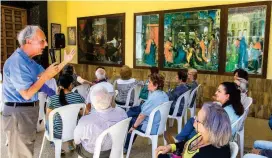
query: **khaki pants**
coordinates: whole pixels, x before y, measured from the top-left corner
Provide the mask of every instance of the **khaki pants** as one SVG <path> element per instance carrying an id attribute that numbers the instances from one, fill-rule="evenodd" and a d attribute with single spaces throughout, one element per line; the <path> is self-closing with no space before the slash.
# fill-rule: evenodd
<path id="1" fill-rule="evenodd" d="M 36 134 L 36 128 L 38 119 L 39 111 L 39 106 L 31 107 L 32 106 L 26 107 L 13 107 L 4 105 L 3 116 L 3 129 L 7 136 L 8 142 L 8 152 L 9 158 L 31 158 L 33 157 L 34 149 L 34 145 Z"/>

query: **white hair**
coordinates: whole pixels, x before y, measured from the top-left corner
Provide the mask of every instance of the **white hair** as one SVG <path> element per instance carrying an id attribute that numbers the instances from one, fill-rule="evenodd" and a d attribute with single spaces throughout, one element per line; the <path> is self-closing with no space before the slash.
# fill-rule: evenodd
<path id="1" fill-rule="evenodd" d="M 104 69 L 100 68 L 98 68 L 95 73 L 97 79 L 100 80 L 107 78 L 106 77 L 106 73 Z"/>
<path id="2" fill-rule="evenodd" d="M 104 110 L 110 107 L 111 105 L 111 101 L 112 97 L 109 93 L 106 88 L 99 84 L 97 84 L 93 86 L 91 90 L 90 96 L 90 100 L 92 104 L 96 110 Z"/>
<path id="3" fill-rule="evenodd" d="M 17 38 L 18 41 L 20 45 L 21 46 L 25 44 L 26 44 L 26 39 L 30 39 L 36 34 L 37 30 L 41 30 L 42 29 L 38 26 L 34 25 L 28 25 L 18 33 Z"/>

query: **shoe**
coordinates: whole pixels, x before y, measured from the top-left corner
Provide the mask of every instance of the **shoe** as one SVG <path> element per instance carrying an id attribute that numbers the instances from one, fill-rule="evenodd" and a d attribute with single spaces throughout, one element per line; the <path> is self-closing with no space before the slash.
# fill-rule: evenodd
<path id="1" fill-rule="evenodd" d="M 173 137 L 169 132 L 165 131 L 163 136 L 164 136 L 165 141 L 166 139 L 167 144 L 175 144 L 176 143 L 174 138 Z"/>
<path id="2" fill-rule="evenodd" d="M 127 154 L 127 149 L 125 147 L 123 150 L 123 154 Z"/>
<path id="3" fill-rule="evenodd" d="M 65 154 L 65 150 L 61 149 L 61 155 Z"/>

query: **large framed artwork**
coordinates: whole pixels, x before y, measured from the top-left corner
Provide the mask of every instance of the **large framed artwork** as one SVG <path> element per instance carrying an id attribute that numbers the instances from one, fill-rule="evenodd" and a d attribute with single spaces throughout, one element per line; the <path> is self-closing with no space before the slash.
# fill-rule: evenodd
<path id="1" fill-rule="evenodd" d="M 247 70 L 249 74 L 252 74 L 256 76 L 266 76 L 267 60 L 269 37 L 269 29 L 271 9 L 271 2 L 269 6 L 263 2 L 258 3 L 250 3 L 246 4 L 232 5 L 228 6 L 228 13 L 227 38 L 225 70 L 225 72 L 233 72 L 235 69 L 240 68 Z"/>
<path id="2" fill-rule="evenodd" d="M 134 14 L 134 60 L 134 68 L 139 68 L 158 67 L 159 59 L 158 54 L 160 46 L 159 34 L 159 30 L 160 14 L 157 12 L 150 12 L 146 13 L 138 13 Z"/>
<path id="3" fill-rule="evenodd" d="M 221 19 L 221 9 L 218 7 L 209 8 L 208 7 L 204 8 L 200 8 L 186 9 L 178 11 L 165 11 L 163 19 L 164 27 L 164 46 L 161 55 L 163 59 L 161 65 L 163 69 L 181 69 L 194 68 L 201 71 L 207 71 L 210 73 L 217 73 L 219 70 L 219 59 L 220 37 L 220 33 L 221 29 L 220 25 Z"/>
<path id="4" fill-rule="evenodd" d="M 125 13 L 120 14 L 114 14 L 97 16 L 83 17 L 77 19 L 78 31 L 77 42 L 78 40 L 78 63 L 98 65 L 104 65 L 121 66 L 125 64 L 125 53 L 124 49 L 125 43 L 124 36 L 125 38 Z"/>
<path id="5" fill-rule="evenodd" d="M 54 37 L 56 33 L 61 33 L 61 24 L 51 23 L 51 48 L 55 48 L 55 38 Z"/>
<path id="6" fill-rule="evenodd" d="M 68 41 L 68 45 L 76 45 L 76 27 L 75 26 L 73 27 L 68 27 L 67 29 Z"/>

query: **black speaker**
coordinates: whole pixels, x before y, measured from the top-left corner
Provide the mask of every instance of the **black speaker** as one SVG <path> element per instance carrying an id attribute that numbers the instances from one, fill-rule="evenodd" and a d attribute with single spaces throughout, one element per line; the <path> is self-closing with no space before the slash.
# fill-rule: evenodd
<path id="1" fill-rule="evenodd" d="M 65 48 L 65 35 L 62 33 L 57 33 L 54 35 L 55 41 L 55 47 L 56 49 Z"/>

